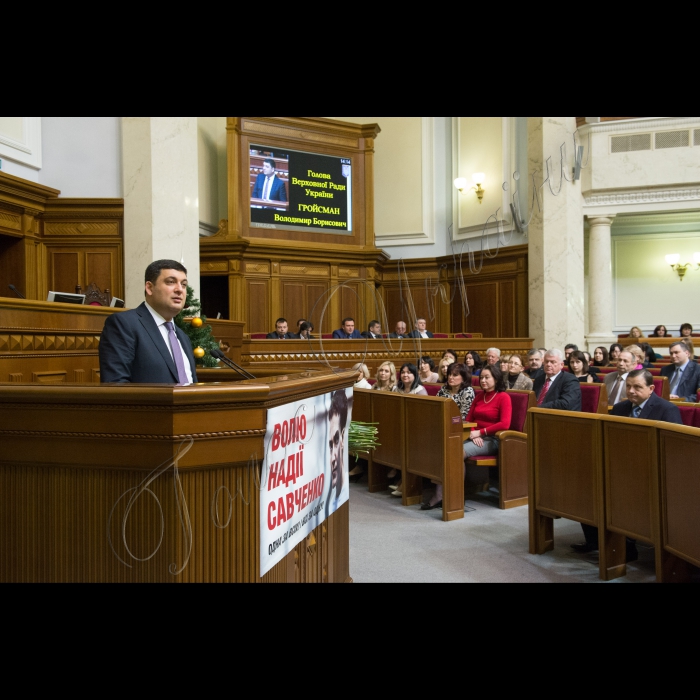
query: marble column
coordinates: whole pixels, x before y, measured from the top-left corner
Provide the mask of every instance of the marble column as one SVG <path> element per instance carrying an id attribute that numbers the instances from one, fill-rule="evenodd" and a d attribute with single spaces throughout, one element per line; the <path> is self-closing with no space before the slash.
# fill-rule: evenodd
<path id="1" fill-rule="evenodd" d="M 187 269 L 189 282 L 199 298 L 199 237 L 198 140 L 197 117 L 122 117 L 122 144 L 125 211 L 124 255 L 127 308 L 135 308 L 144 300 L 144 272 L 151 262 L 161 259 L 171 259 L 183 263 Z"/>
<path id="2" fill-rule="evenodd" d="M 617 342 L 617 337 L 613 332 L 614 323 L 613 314 L 613 288 L 612 265 L 611 229 L 615 216 L 598 216 L 589 218 L 590 229 L 589 256 L 589 304 L 588 308 L 589 322 L 589 333 L 587 337 L 588 351 L 593 352 L 598 345 L 608 347 L 613 343 Z"/>
<path id="3" fill-rule="evenodd" d="M 580 182 L 570 182 L 562 177 L 562 146 L 567 145 L 567 159 L 563 164 L 564 171 L 569 180 L 573 179 L 573 134 L 576 129 L 576 117 L 530 117 L 528 121 L 528 146 L 530 202 L 533 196 L 533 187 L 537 188 L 540 207 L 535 203 L 532 211 L 534 215 L 529 228 L 529 284 L 530 332 L 537 347 L 557 348 L 563 350 L 566 344 L 574 343 L 582 347 L 585 334 L 584 233 L 583 202 Z"/>

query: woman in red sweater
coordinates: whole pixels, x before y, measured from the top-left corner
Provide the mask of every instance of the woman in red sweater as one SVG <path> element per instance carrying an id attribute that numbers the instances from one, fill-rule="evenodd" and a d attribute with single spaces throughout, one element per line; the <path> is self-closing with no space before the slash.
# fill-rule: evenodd
<path id="1" fill-rule="evenodd" d="M 506 392 L 506 379 L 498 366 L 486 366 L 480 373 L 480 385 L 483 392 L 478 393 L 472 404 L 466 420 L 467 423 L 476 423 L 477 427 L 471 431 L 469 440 L 464 443 L 464 460 L 477 456 L 489 456 L 497 454 L 499 450 L 499 441 L 496 435 L 500 432 L 510 430 L 512 417 L 512 405 L 510 396 Z M 442 484 L 437 484 L 434 496 L 428 502 L 422 506 L 421 510 L 432 510 L 442 507 L 443 491 Z"/>

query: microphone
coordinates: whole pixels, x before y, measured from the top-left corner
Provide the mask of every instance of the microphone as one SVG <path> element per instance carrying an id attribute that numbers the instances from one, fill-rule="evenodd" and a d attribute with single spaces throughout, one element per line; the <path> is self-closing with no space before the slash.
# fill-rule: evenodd
<path id="1" fill-rule="evenodd" d="M 210 351 L 210 355 L 215 358 L 225 363 L 229 368 L 233 369 L 242 376 L 246 379 L 254 380 L 257 378 L 242 368 L 238 366 L 235 362 L 226 357 L 222 351 L 218 349 L 214 349 Z"/>
<path id="2" fill-rule="evenodd" d="M 9 284 L 9 289 L 15 293 L 18 297 L 22 299 L 26 299 L 26 298 L 13 284 Z"/>

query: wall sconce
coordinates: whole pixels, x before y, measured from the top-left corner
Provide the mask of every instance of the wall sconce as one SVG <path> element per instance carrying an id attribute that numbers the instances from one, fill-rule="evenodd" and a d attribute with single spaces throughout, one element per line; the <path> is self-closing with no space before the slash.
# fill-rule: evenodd
<path id="1" fill-rule="evenodd" d="M 666 261 L 679 276 L 681 282 L 682 282 L 689 268 L 692 268 L 693 263 L 688 263 L 682 266 L 680 263 L 681 256 L 678 254 L 674 254 L 666 256 Z M 698 270 L 700 270 L 700 253 L 695 253 L 693 257 L 695 265 L 696 265 Z"/>
<path id="2" fill-rule="evenodd" d="M 480 204 L 482 204 L 485 193 L 483 186 L 485 184 L 486 176 L 484 173 L 475 173 L 472 177 L 476 185 L 470 189 L 475 191 Z M 456 188 L 463 194 L 467 187 L 468 183 L 466 178 L 457 178 L 454 183 Z"/>

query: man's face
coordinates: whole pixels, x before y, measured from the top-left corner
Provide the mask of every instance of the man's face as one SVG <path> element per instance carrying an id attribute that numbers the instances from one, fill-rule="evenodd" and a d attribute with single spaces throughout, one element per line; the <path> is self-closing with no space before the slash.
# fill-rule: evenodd
<path id="1" fill-rule="evenodd" d="M 354 321 L 349 321 L 345 323 L 343 327 L 345 332 L 349 335 L 353 333 L 355 329 L 355 325 Z"/>
<path id="2" fill-rule="evenodd" d="M 565 351 L 565 357 L 567 362 L 573 352 L 573 350 L 572 349 L 568 349 L 566 350 Z"/>
<path id="3" fill-rule="evenodd" d="M 678 367 L 682 367 L 690 358 L 690 353 L 681 346 L 674 346 L 670 353 L 671 358 L 674 364 Z"/>
<path id="4" fill-rule="evenodd" d="M 343 488 L 344 447 L 344 435 L 341 430 L 340 419 L 339 415 L 333 415 L 330 421 L 330 453 L 332 490 L 336 491 L 336 498 L 340 496 Z"/>
<path id="5" fill-rule="evenodd" d="M 405 335 L 406 333 L 406 324 L 402 322 L 399 322 L 396 327 L 396 331 L 395 331 L 397 335 Z"/>
<path id="6" fill-rule="evenodd" d="M 544 357 L 544 362 L 543 364 L 546 376 L 549 378 L 555 377 L 557 375 L 562 371 L 564 366 L 564 361 L 560 360 L 558 356 L 554 355 L 548 355 Z"/>
<path id="7" fill-rule="evenodd" d="M 381 335 L 381 326 L 378 324 L 370 327 L 370 332 L 374 334 L 375 335 Z"/>
<path id="8" fill-rule="evenodd" d="M 636 359 L 631 353 L 627 352 L 622 352 L 619 357 L 617 362 L 618 366 L 618 370 L 621 375 L 628 373 L 635 369 L 637 365 Z"/>
<path id="9" fill-rule="evenodd" d="M 500 360 L 500 355 L 494 352 L 490 352 L 486 354 L 487 364 L 493 366 L 499 364 Z"/>
<path id="10" fill-rule="evenodd" d="M 284 322 L 286 323 L 278 323 L 276 326 L 277 331 L 278 335 L 282 336 L 287 334 L 288 330 L 288 323 Z"/>
<path id="11" fill-rule="evenodd" d="M 146 297 L 149 305 L 167 321 L 172 321 L 184 308 L 187 292 L 187 274 L 175 270 L 162 270 L 159 277 L 154 284 L 146 281 Z"/>
<path id="12" fill-rule="evenodd" d="M 633 379 L 628 378 L 626 383 L 628 400 L 631 401 L 634 406 L 639 406 L 649 399 L 652 393 L 654 393 L 654 386 L 648 387 L 642 376 Z"/>
<path id="13" fill-rule="evenodd" d="M 422 333 L 426 331 L 427 323 L 424 319 L 419 319 L 416 323 L 416 328 L 418 331 Z"/>
<path id="14" fill-rule="evenodd" d="M 538 353 L 538 354 L 534 355 L 529 358 L 529 368 L 532 370 L 537 370 L 541 368 L 543 364 L 543 359 L 542 355 Z"/>
<path id="15" fill-rule="evenodd" d="M 270 164 L 266 162 L 263 166 L 263 174 L 267 177 L 271 176 L 275 171 L 275 170 Z"/>

